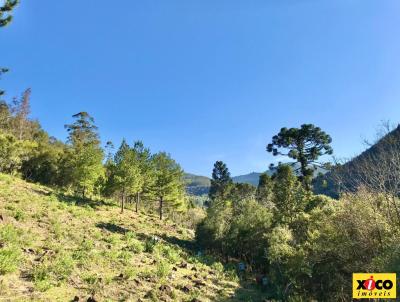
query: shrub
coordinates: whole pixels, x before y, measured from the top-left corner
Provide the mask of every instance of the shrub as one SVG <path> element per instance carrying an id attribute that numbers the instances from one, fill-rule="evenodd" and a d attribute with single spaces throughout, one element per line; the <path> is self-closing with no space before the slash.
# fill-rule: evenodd
<path id="1" fill-rule="evenodd" d="M 157 264 L 156 269 L 156 276 L 162 279 L 168 276 L 168 275 L 171 271 L 171 266 L 168 262 L 164 260 L 160 260 Z"/>
<path id="2" fill-rule="evenodd" d="M 21 253 L 19 249 L 15 247 L 8 247 L 0 249 L 0 275 L 2 275 L 16 271 L 19 265 L 21 258 Z"/>
<path id="3" fill-rule="evenodd" d="M 153 252 L 157 256 L 166 258 L 169 262 L 173 264 L 177 263 L 180 259 L 181 258 L 178 250 L 171 246 L 162 244 L 157 244 Z"/>
<path id="4" fill-rule="evenodd" d="M 12 225 L 10 224 L 5 224 L 7 225 L 0 226 L 0 243 L 3 245 L 11 245 L 18 244 L 20 236 L 22 235 L 20 230 L 19 230 Z"/>
<path id="5" fill-rule="evenodd" d="M 145 242 L 144 247 L 144 251 L 150 253 L 152 253 L 154 250 L 156 245 L 157 245 L 156 241 L 155 241 L 152 239 L 147 239 Z"/>
<path id="6" fill-rule="evenodd" d="M 136 253 L 140 253 L 144 251 L 145 247 L 143 246 L 142 242 L 137 239 L 136 240 L 136 235 L 132 232 L 127 232 L 124 236 L 124 240 L 126 241 L 127 245 L 127 249 L 132 252 Z"/>

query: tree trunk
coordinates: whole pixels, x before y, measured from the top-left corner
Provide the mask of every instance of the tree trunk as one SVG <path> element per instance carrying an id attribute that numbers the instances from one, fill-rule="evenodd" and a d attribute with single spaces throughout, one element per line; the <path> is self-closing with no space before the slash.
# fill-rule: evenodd
<path id="1" fill-rule="evenodd" d="M 160 197 L 159 206 L 159 208 L 160 220 L 164 219 L 163 218 L 163 197 Z"/>
<path id="2" fill-rule="evenodd" d="M 125 201 L 125 192 L 122 193 L 121 206 L 121 213 L 125 212 L 124 211 Z"/>
<path id="3" fill-rule="evenodd" d="M 136 200 L 136 204 L 135 209 L 136 213 L 138 213 L 138 207 L 140 200 L 140 192 L 137 192 Z"/>

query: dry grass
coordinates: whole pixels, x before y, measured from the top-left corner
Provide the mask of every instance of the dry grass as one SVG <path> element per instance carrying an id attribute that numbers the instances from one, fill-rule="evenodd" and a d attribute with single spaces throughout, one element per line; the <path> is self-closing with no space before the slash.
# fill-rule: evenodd
<path id="1" fill-rule="evenodd" d="M 0 173 L 0 301 L 72 301 L 76 295 L 80 301 L 85 301 L 92 296 L 98 301 L 252 301 L 252 298 L 242 298 L 237 278 L 229 276 L 220 264 L 204 261 L 203 257 L 196 257 L 190 247 L 193 233 L 168 221 L 161 222 L 155 217 L 128 211 L 121 215 L 118 206 L 104 201 L 80 201 L 45 187 L 29 183 Z"/>

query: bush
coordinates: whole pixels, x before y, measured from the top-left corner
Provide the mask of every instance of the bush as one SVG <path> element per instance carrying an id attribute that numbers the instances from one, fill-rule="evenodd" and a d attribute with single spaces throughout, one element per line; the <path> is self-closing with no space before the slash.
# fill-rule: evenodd
<path id="1" fill-rule="evenodd" d="M 171 271 L 171 266 L 167 261 L 163 260 L 159 260 L 156 267 L 156 275 L 157 277 L 162 279 L 168 276 Z"/>
<path id="2" fill-rule="evenodd" d="M 21 259 L 21 253 L 19 249 L 14 247 L 8 247 L 0 249 L 0 275 L 2 275 L 16 271 L 20 263 Z"/>
<path id="3" fill-rule="evenodd" d="M 126 241 L 127 247 L 126 245 L 127 250 L 128 250 L 134 253 L 140 253 L 144 251 L 145 249 L 141 241 L 138 240 L 133 232 L 127 232 L 124 236 L 124 240 Z"/>
<path id="4" fill-rule="evenodd" d="M 163 257 L 167 259 L 169 262 L 173 264 L 177 263 L 180 259 L 180 254 L 178 250 L 168 245 L 161 244 L 157 244 L 153 252 L 154 253 L 159 257 Z"/>
<path id="5" fill-rule="evenodd" d="M 1 245 L 12 245 L 19 244 L 19 239 L 21 235 L 21 231 L 16 228 L 12 225 L 11 224 L 8 224 L 0 226 L 0 241 Z"/>

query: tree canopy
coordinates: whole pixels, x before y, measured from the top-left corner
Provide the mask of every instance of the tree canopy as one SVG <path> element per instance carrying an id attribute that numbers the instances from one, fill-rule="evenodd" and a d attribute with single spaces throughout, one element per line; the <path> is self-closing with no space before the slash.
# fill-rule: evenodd
<path id="1" fill-rule="evenodd" d="M 310 189 L 311 178 L 314 170 L 312 165 L 320 165 L 317 161 L 322 155 L 329 155 L 333 153 L 331 145 L 332 140 L 330 136 L 319 128 L 311 124 L 304 124 L 299 128 L 282 128 L 279 133 L 272 138 L 272 142 L 268 144 L 266 149 L 275 156 L 280 155 L 287 156 L 290 158 L 295 160 L 300 163 L 300 178 L 307 189 Z"/>

